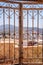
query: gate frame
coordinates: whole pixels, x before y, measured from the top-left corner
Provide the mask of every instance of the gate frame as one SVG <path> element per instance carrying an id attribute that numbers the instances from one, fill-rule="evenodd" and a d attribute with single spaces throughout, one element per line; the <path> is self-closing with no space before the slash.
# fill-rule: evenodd
<path id="1" fill-rule="evenodd" d="M 26 2 L 26 3 L 25 2 L 7 2 L 7 1 L 0 1 L 0 2 L 13 3 L 13 4 L 16 3 L 19 4 L 20 7 L 19 8 L 14 8 L 16 9 L 19 10 L 19 65 L 22 65 L 23 51 L 22 50 L 23 50 L 23 35 L 22 35 L 23 34 L 23 21 L 22 21 L 22 10 L 43 10 L 43 8 L 28 8 L 28 9 L 27 8 L 22 8 L 22 4 L 43 4 L 43 2 Z M 9 8 L 9 7 L 0 6 L 0 8 Z M 43 65 L 43 58 L 42 58 L 42 64 L 41 65 Z M 42 52 L 42 57 L 43 57 L 43 52 Z M 43 47 L 42 47 L 42 51 L 43 51 Z M 14 9 L 13 7 L 12 9 Z M 30 65 L 32 65 L 31 63 Z M 42 37 L 43 40 L 43 37 Z M 34 64 L 33 64 L 34 65 Z M 40 65 L 40 64 L 39 65 Z"/>

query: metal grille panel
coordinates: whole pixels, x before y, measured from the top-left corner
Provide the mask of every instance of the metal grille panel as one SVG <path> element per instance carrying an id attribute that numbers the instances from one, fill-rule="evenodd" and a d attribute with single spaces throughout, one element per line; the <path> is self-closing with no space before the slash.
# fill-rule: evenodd
<path id="1" fill-rule="evenodd" d="M 40 4 L 30 4 L 32 5 L 28 4 L 23 4 L 19 3 L 19 4 L 16 3 L 14 4 L 1 2 L 0 5 L 0 64 L 3 63 L 10 63 L 11 65 L 15 64 L 13 65 L 17 64 L 21 65 L 25 64 L 29 65 L 30 64 L 32 65 L 35 64 L 33 65 L 38 64 L 40 65 L 41 64 L 42 65 L 43 61 L 43 3 L 42 5 Z"/>

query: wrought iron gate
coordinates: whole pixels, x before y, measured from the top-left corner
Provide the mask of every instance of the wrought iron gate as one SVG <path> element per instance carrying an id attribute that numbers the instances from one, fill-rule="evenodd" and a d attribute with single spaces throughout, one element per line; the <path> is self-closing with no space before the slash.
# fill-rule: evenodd
<path id="1" fill-rule="evenodd" d="M 5 62 L 6 63 L 11 63 L 11 65 L 15 64 L 24 65 L 22 64 L 29 65 L 37 65 L 35 64 L 40 65 L 42 65 L 43 61 L 43 46 L 42 48 L 43 44 L 43 4 L 27 4 L 27 3 L 25 4 L 19 3 L 20 4 L 16 3 L 13 4 L 11 3 L 0 2 L 0 64 Z"/>

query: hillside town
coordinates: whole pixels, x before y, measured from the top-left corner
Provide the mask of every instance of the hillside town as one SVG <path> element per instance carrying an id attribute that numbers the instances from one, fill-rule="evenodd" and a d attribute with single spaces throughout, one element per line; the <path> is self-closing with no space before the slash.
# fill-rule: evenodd
<path id="1" fill-rule="evenodd" d="M 32 45 L 32 43 L 29 43 L 29 42 L 32 42 L 33 41 L 33 45 L 42 45 L 42 34 L 39 34 L 37 35 L 37 32 L 34 32 L 33 36 L 32 33 L 29 33 L 27 34 L 27 32 L 25 32 L 23 33 L 23 46 L 27 46 L 27 44 L 29 45 Z M 14 42 L 14 37 L 16 41 L 18 40 L 19 41 L 19 33 L 16 31 L 15 36 L 14 33 L 10 33 L 10 35 L 7 33 L 5 35 L 2 33 L 2 34 L 0 34 L 0 42 L 5 39 L 6 40 L 9 41 L 10 38 L 10 41 Z M 16 44 L 19 44 L 19 42 L 16 42 Z M 28 43 L 27 43 L 28 42 Z"/>

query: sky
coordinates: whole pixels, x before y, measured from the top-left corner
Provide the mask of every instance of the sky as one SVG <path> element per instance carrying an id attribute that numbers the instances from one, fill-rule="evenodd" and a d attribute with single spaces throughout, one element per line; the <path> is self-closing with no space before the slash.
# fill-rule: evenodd
<path id="1" fill-rule="evenodd" d="M 37 15 L 38 17 L 37 10 L 34 10 L 33 12 L 35 13 L 32 15 L 32 11 L 31 9 L 29 12 L 28 10 L 28 27 L 32 27 L 32 16 L 34 17 L 34 27 L 37 27 L 37 22 L 38 18 Z M 15 15 L 15 26 L 19 26 L 19 11 L 16 10 L 15 12 L 16 12 L 15 14 L 13 10 L 10 10 L 10 24 L 13 25 L 14 25 L 14 13 Z M 40 9 L 39 14 L 39 28 L 43 28 L 43 10 L 41 11 Z M 22 14 L 23 12 L 23 18 L 22 16 L 23 22 L 23 26 L 26 27 L 27 27 L 27 11 L 26 10 L 24 11 L 23 9 Z M 9 24 L 9 20 L 8 18 L 9 12 L 8 14 L 8 9 L 5 9 L 5 24 Z M 3 25 L 3 9 L 0 8 L 0 25 Z"/>

